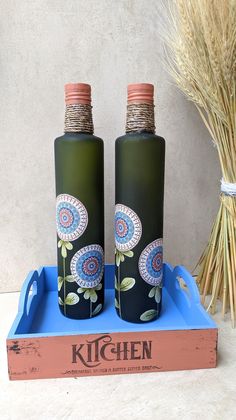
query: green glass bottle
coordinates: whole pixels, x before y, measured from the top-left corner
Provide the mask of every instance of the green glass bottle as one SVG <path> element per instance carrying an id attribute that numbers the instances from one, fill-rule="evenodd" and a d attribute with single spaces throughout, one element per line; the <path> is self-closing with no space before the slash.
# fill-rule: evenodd
<path id="1" fill-rule="evenodd" d="M 146 322 L 157 319 L 161 310 L 163 263 L 163 209 L 164 185 L 165 140 L 155 134 L 154 107 L 153 99 L 154 87 L 150 84 L 134 84 L 128 86 L 128 98 L 126 128 L 126 134 L 116 140 L 115 157 L 115 232 L 116 254 L 115 262 L 116 268 L 115 286 L 116 292 L 115 304 L 118 315 L 124 320 L 136 323 Z"/>
<path id="2" fill-rule="evenodd" d="M 66 84 L 65 89 L 66 106 L 65 119 L 65 134 L 55 140 L 55 170 L 57 203 L 56 204 L 57 246 L 58 252 L 58 280 L 59 308 L 64 315 L 70 318 L 81 319 L 93 317 L 102 311 L 104 300 L 103 278 L 104 274 L 104 209 L 103 140 L 93 135 L 93 128 L 91 100 L 91 87 L 86 84 Z"/>

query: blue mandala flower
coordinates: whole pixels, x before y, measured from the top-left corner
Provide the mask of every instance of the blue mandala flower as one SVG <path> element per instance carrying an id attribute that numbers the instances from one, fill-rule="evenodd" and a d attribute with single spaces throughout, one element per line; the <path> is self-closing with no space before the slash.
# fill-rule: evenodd
<path id="1" fill-rule="evenodd" d="M 136 246 L 140 239 L 142 234 L 142 227 L 140 219 L 137 215 L 133 210 L 126 206 L 121 204 L 117 204 L 115 210 L 115 236 L 116 248 L 120 251 L 128 251 L 132 249 Z"/>
<path id="2" fill-rule="evenodd" d="M 142 252 L 140 256 L 138 266 L 139 264 L 139 272 L 143 280 L 149 284 L 153 286 L 161 285 L 163 274 L 163 243 L 162 239 L 157 239 L 148 245 Z"/>
<path id="3" fill-rule="evenodd" d="M 71 261 L 70 267 L 74 280 L 78 283 L 80 287 L 85 288 L 93 288 L 99 284 L 102 279 L 104 270 L 104 259 L 103 250 L 101 246 L 96 244 L 92 244 L 81 249 L 74 255 Z"/>
<path id="4" fill-rule="evenodd" d="M 56 218 L 57 232 L 60 239 L 64 241 L 73 241 L 80 237 L 84 232 L 87 226 L 88 222 L 88 215 L 87 211 L 85 207 L 79 200 L 72 196 L 67 194 L 62 194 L 57 197 L 56 210 Z"/>

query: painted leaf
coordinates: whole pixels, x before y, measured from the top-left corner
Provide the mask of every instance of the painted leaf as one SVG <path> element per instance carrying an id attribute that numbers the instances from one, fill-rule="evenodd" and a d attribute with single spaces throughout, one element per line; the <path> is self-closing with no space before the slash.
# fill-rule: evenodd
<path id="1" fill-rule="evenodd" d="M 133 251 L 129 250 L 127 251 L 123 251 L 123 254 L 128 257 L 133 257 L 134 253 Z"/>
<path id="2" fill-rule="evenodd" d="M 65 242 L 65 246 L 68 250 L 72 250 L 73 249 L 73 245 L 69 242 Z"/>
<path id="3" fill-rule="evenodd" d="M 116 256 L 115 260 L 116 258 L 116 264 L 118 268 L 120 264 L 120 255 L 118 251 L 116 252 Z"/>
<path id="4" fill-rule="evenodd" d="M 63 258 L 66 258 L 67 256 L 67 251 L 65 245 L 63 244 L 61 248 L 61 254 Z"/>
<path id="5" fill-rule="evenodd" d="M 60 291 L 63 283 L 63 277 L 59 276 L 58 277 L 58 291 Z"/>
<path id="6" fill-rule="evenodd" d="M 120 261 L 123 262 L 124 262 L 125 257 L 124 257 L 123 253 L 120 253 Z"/>
<path id="7" fill-rule="evenodd" d="M 118 289 L 118 284 L 116 276 L 115 277 L 115 289 L 119 290 Z"/>
<path id="8" fill-rule="evenodd" d="M 115 306 L 118 310 L 119 308 L 119 304 L 116 298 L 115 299 Z"/>
<path id="9" fill-rule="evenodd" d="M 74 282 L 75 281 L 73 275 L 67 275 L 65 279 L 66 279 L 67 282 Z"/>
<path id="10" fill-rule="evenodd" d="M 160 289 L 157 285 L 155 293 L 155 301 L 158 303 L 160 303 L 161 299 L 161 296 Z"/>
<path id="11" fill-rule="evenodd" d="M 63 241 L 61 240 L 59 240 L 58 243 L 58 247 L 59 249 L 62 245 Z"/>
<path id="12" fill-rule="evenodd" d="M 95 303 L 97 301 L 98 297 L 96 292 L 93 288 L 90 293 L 90 298 L 91 302 Z"/>
<path id="13" fill-rule="evenodd" d="M 102 308 L 102 304 L 99 304 L 99 306 L 98 304 L 92 313 L 92 316 L 94 316 L 98 314 L 101 310 Z"/>
<path id="14" fill-rule="evenodd" d="M 90 289 L 86 289 L 84 293 L 84 299 L 87 299 L 85 300 L 90 299 L 90 295 L 91 293 Z"/>
<path id="15" fill-rule="evenodd" d="M 152 287 L 148 295 L 149 298 L 153 298 L 155 296 L 156 288 L 157 287 Z"/>
<path id="16" fill-rule="evenodd" d="M 64 303 L 60 297 L 59 298 L 58 300 L 60 305 L 64 305 Z"/>
<path id="17" fill-rule="evenodd" d="M 78 303 L 79 301 L 79 296 L 75 293 L 71 292 L 66 296 L 65 303 L 65 304 L 70 305 L 74 305 Z"/>
<path id="18" fill-rule="evenodd" d="M 119 288 L 122 292 L 130 290 L 134 285 L 135 283 L 135 279 L 133 278 L 127 277 L 123 279 L 121 283 Z"/>
<path id="19" fill-rule="evenodd" d="M 150 321 L 157 316 L 157 310 L 153 309 L 151 309 L 146 311 L 140 316 L 140 320 L 145 322 Z"/>
<path id="20" fill-rule="evenodd" d="M 81 287 L 77 289 L 77 293 L 79 293 L 80 294 L 85 292 L 86 290 L 86 288 L 81 288 Z"/>

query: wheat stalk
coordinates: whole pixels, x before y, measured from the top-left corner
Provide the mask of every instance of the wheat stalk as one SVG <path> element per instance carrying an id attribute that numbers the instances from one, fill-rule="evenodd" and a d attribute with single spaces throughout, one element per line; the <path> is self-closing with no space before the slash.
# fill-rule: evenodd
<path id="1" fill-rule="evenodd" d="M 236 0 L 173 0 L 168 2 L 169 28 L 164 37 L 166 47 L 168 68 L 177 85 L 181 90 L 196 106 L 206 126 L 217 149 L 223 177 L 226 182 L 236 183 Z M 211 299 L 207 309 L 213 313 L 216 309 L 216 302 L 219 297 L 222 301 L 222 315 L 230 308 L 231 319 L 233 327 L 236 319 L 236 197 L 220 193 L 220 208 L 210 236 L 208 244 L 201 257 L 198 264 L 199 270 L 197 281 L 202 295 L 202 302 L 205 303 L 206 295 L 211 294 Z"/>

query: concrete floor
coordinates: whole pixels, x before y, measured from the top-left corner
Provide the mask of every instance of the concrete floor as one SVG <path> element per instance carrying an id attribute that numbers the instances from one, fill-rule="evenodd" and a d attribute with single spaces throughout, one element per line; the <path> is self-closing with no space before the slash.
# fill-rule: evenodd
<path id="1" fill-rule="evenodd" d="M 216 369 L 189 371 L 94 377 L 89 377 L 74 379 L 58 379 L 15 382 L 9 382 L 7 374 L 7 363 L 5 341 L 9 329 L 17 311 L 19 293 L 0 294 L 0 420 L 30 419 L 35 420 L 67 419 L 76 420 L 142 420 L 169 420 L 173 419 L 190 420 L 236 420 L 236 330 L 232 330 L 229 322 L 220 320 L 219 313 L 214 317 L 219 326 L 219 342 L 218 365 Z"/>

